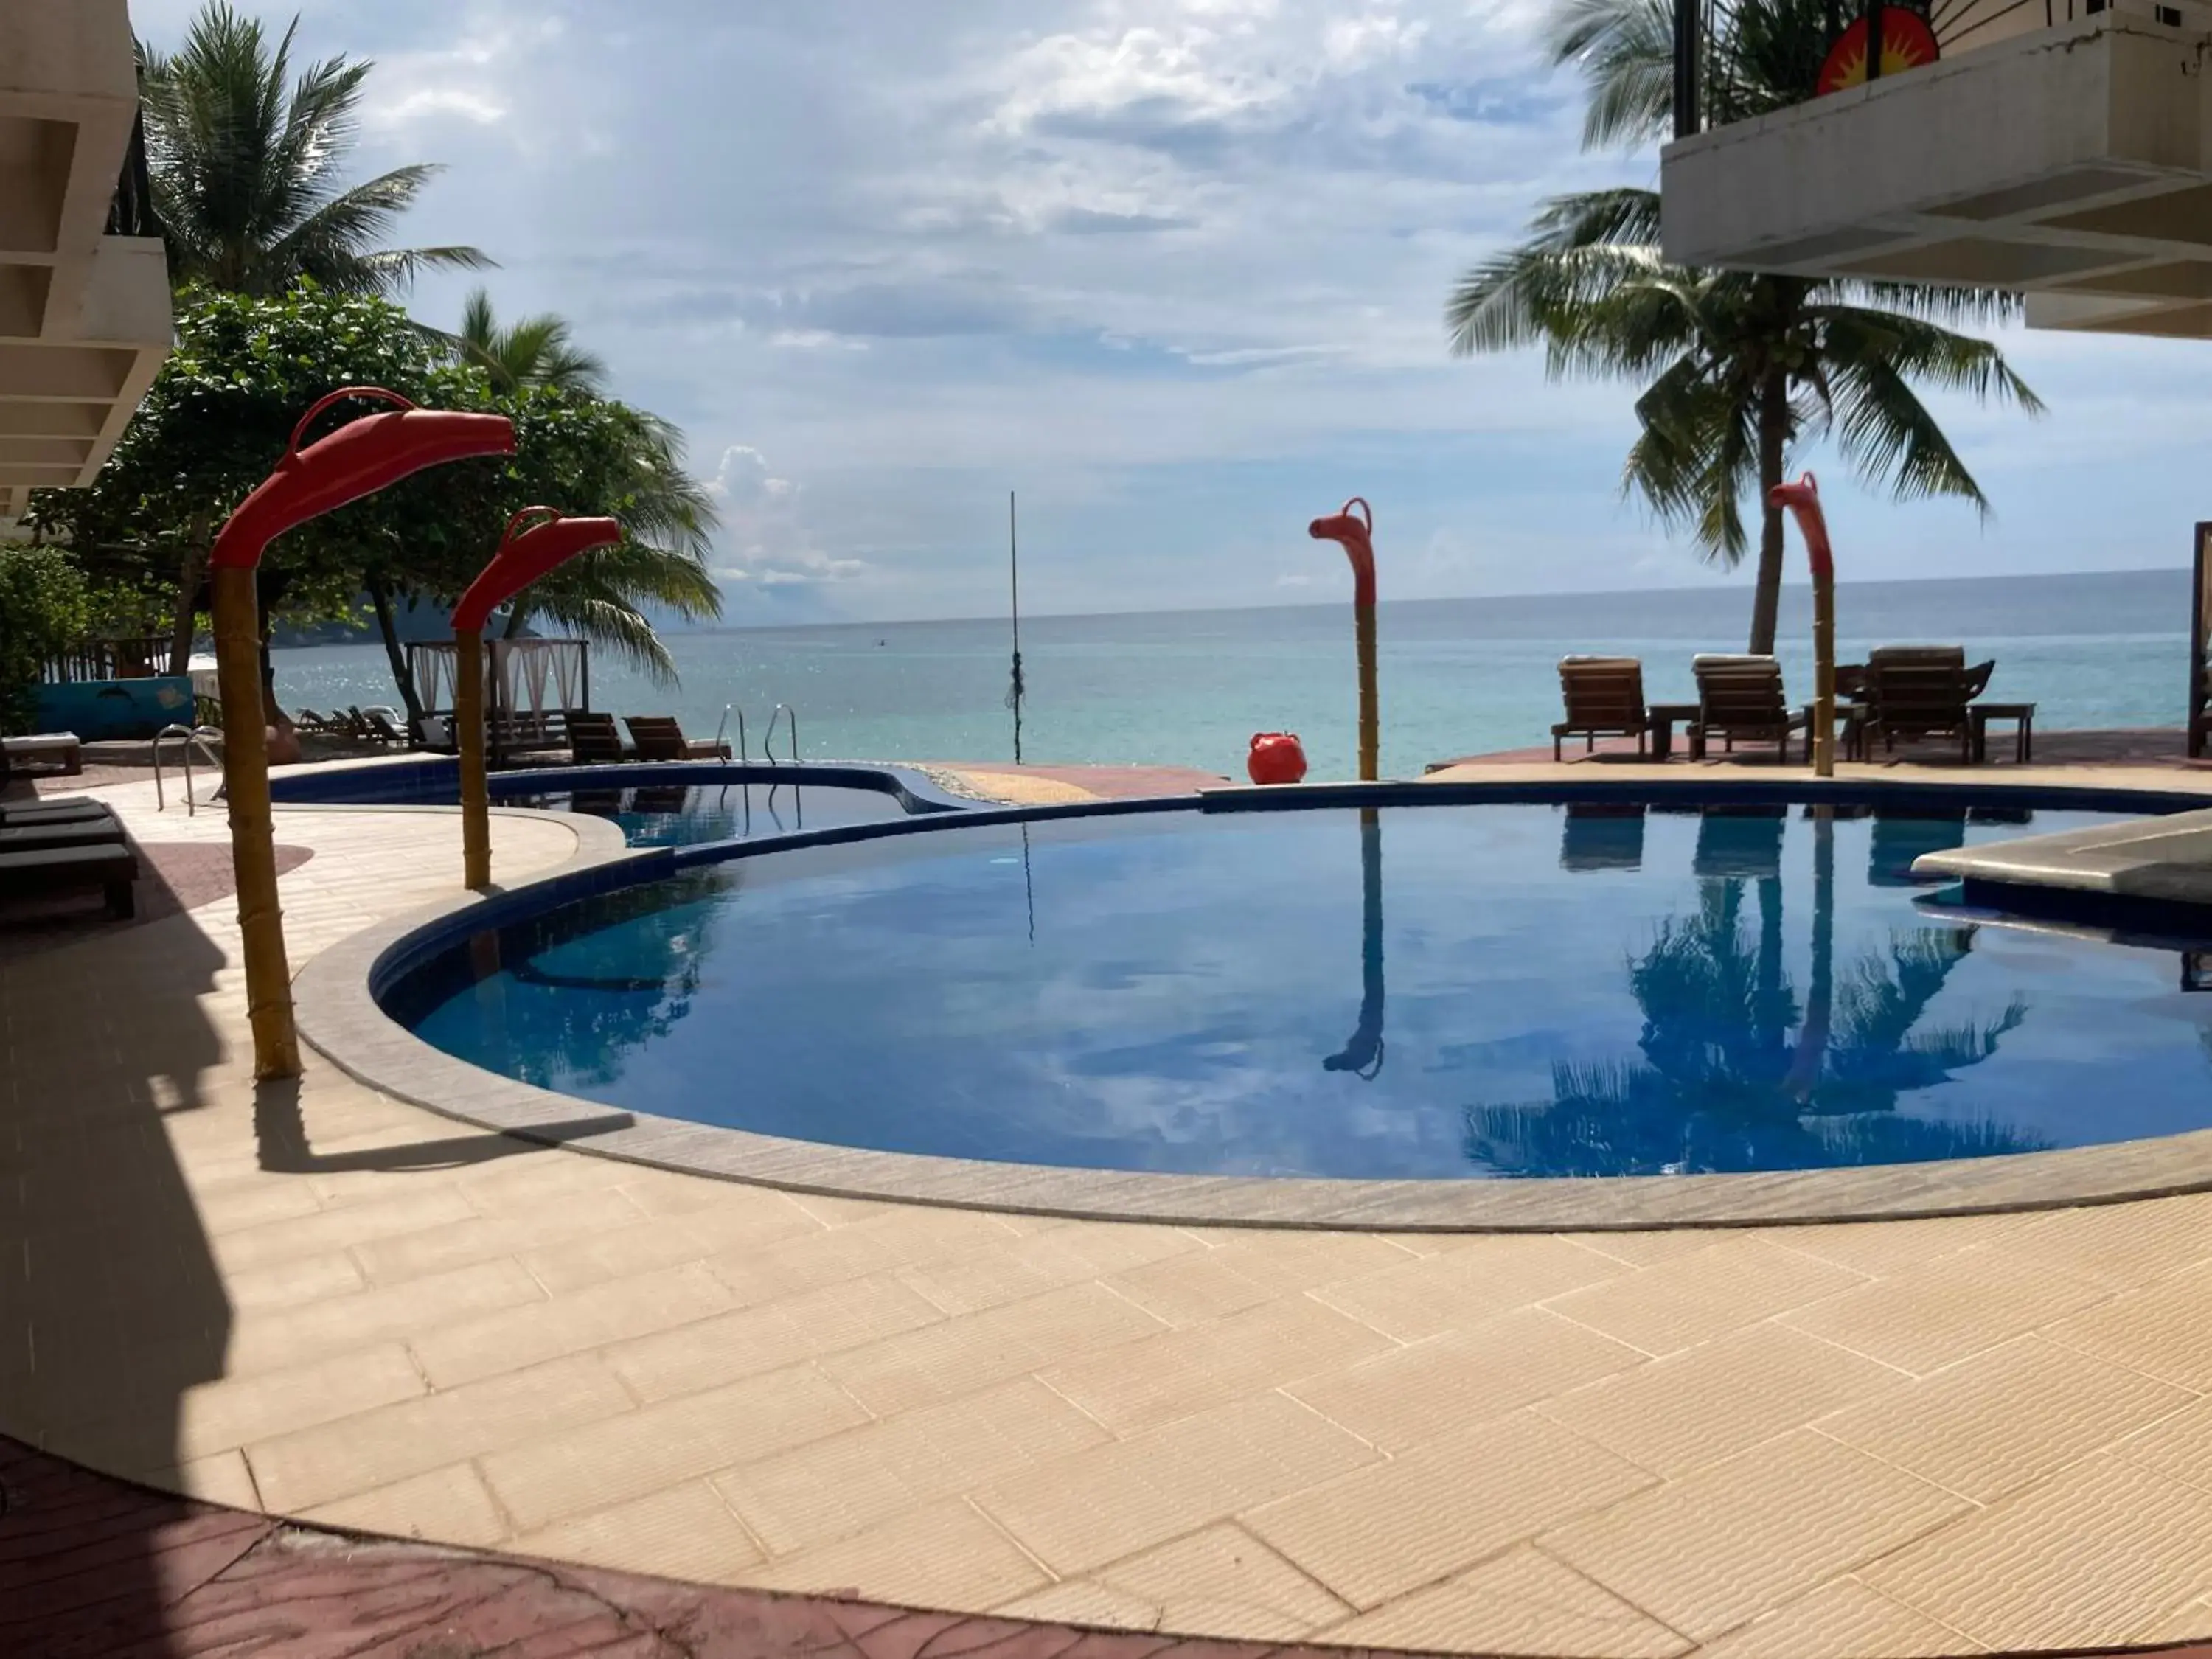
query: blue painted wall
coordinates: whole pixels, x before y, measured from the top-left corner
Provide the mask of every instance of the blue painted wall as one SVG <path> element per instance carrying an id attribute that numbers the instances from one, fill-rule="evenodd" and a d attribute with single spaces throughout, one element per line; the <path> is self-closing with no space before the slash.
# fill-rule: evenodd
<path id="1" fill-rule="evenodd" d="M 164 725 L 179 722 L 191 724 L 194 704 L 191 681 L 188 675 L 42 684 L 34 689 L 36 731 L 72 732 L 85 741 L 125 738 L 152 738 Z"/>

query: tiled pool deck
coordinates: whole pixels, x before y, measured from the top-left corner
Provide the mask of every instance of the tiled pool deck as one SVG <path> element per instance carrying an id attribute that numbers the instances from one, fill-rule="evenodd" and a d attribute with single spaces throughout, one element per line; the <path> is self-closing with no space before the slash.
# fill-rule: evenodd
<path id="1" fill-rule="evenodd" d="M 895 1603 L 1227 1637 L 1532 1654 L 1861 1656 L 2175 1641 L 2212 1631 L 2212 1194 L 2024 1215 L 1723 1232 L 1388 1236 L 1127 1225 L 795 1196 L 501 1140 L 385 1098 L 313 1057 L 300 1088 L 256 1092 L 247 1079 L 234 915 L 226 900 L 0 963 L 0 1431 L 82 1463 L 247 1509 L 444 1542 L 726 1584 L 834 1591 Z M 355 930 L 450 892 L 459 858 L 447 814 L 280 811 L 277 839 L 314 854 L 283 879 L 295 966 Z M 502 873 L 551 868 L 577 848 L 558 820 L 505 817 L 494 830 Z M 149 786 L 108 791 L 145 842 L 221 842 L 219 816 L 153 815 Z"/>

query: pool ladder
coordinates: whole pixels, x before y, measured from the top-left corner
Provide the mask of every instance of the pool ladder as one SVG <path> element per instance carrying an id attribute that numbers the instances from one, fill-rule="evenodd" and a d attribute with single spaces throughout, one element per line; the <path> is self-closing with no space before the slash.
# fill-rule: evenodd
<path id="1" fill-rule="evenodd" d="M 795 769 L 800 763 L 795 708 L 780 702 L 773 708 L 763 737 L 761 757 L 773 769 L 787 763 Z M 734 714 L 737 729 L 736 762 L 740 767 L 750 763 L 750 758 L 747 724 L 743 708 L 734 704 L 726 704 L 716 730 L 715 741 L 719 749 Z M 787 726 L 788 763 L 779 762 L 772 749 L 773 734 L 780 720 Z M 741 778 L 740 786 L 744 818 L 742 835 L 749 838 L 751 833 L 750 781 Z M 796 778 L 792 784 L 799 826 L 803 827 L 803 797 Z M 769 809 L 773 814 L 775 793 L 783 786 L 779 782 L 769 785 Z M 721 793 L 726 803 L 728 785 L 724 784 Z"/>
<path id="2" fill-rule="evenodd" d="M 222 763 L 209 746 L 209 739 L 220 741 L 224 734 L 214 726 L 187 726 L 178 722 L 164 726 L 152 742 L 152 757 L 158 811 L 166 811 L 162 765 L 162 744 L 173 738 L 181 744 L 185 783 L 184 798 L 189 817 L 196 817 L 197 805 L 192 771 L 193 755 L 196 749 L 204 763 L 220 773 Z"/>

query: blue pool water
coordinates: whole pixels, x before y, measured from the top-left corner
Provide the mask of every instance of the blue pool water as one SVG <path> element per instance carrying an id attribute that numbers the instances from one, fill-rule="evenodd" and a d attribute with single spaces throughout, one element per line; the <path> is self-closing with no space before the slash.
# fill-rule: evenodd
<path id="1" fill-rule="evenodd" d="M 824 785 L 771 786 L 749 785 L 672 786 L 571 789 L 531 793 L 501 793 L 498 804 L 575 812 L 610 818 L 621 827 L 633 847 L 669 847 L 787 834 L 856 823 L 893 821 L 909 815 L 896 796 L 874 789 Z"/>
<path id="2" fill-rule="evenodd" d="M 742 859 L 567 905 L 432 958 L 392 988 L 386 1006 L 430 1042 L 492 1070 L 617 1106 L 801 1139 L 913 1152 L 1130 1170 L 1376 1177 L 1492 1177 L 1803 1168 L 1998 1154 L 2154 1136 L 2212 1124 L 2212 998 L 2187 993 L 2183 955 L 1987 921 L 1905 873 L 1922 851 L 2098 823 L 2089 812 L 1814 817 L 1803 806 L 1692 810 L 1482 805 L 1079 818 L 981 825 Z"/>

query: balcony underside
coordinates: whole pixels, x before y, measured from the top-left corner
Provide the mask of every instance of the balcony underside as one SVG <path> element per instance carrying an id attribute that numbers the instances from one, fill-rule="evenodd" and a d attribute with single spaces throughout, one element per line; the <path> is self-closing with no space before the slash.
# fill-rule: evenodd
<path id="1" fill-rule="evenodd" d="M 0 6 L 0 520 L 21 514 L 30 488 L 88 483 L 114 445 L 168 349 L 171 331 L 169 287 L 161 244 L 155 236 L 105 234 L 131 143 L 138 102 L 131 29 L 124 0 L 8 0 Z"/>
<path id="2" fill-rule="evenodd" d="M 2025 291 L 2030 326 L 2212 338 L 2212 76 L 2207 73 L 2212 33 L 2109 10 L 2075 23 L 2045 28 L 1668 146 L 1662 155 L 1663 242 L 1668 258 L 1682 264 L 1802 275 Z"/>

